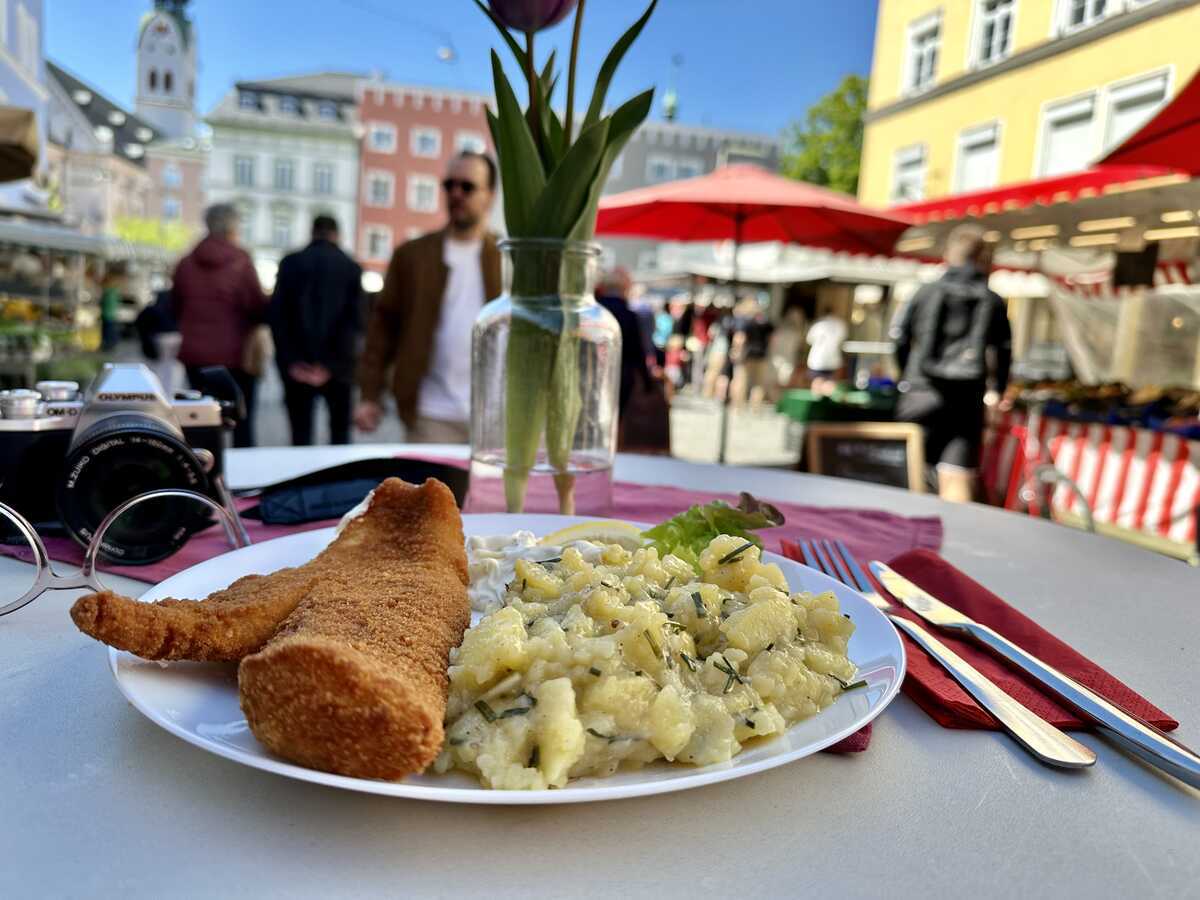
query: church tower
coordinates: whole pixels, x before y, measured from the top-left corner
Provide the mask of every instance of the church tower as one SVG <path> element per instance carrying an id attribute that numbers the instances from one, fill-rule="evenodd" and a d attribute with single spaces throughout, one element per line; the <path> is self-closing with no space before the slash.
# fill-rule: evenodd
<path id="1" fill-rule="evenodd" d="M 188 0 L 154 0 L 154 10 L 143 16 L 137 40 L 137 72 L 136 111 L 138 116 L 157 128 L 169 140 L 193 135 L 196 123 L 195 104 L 196 62 L 195 35 L 186 11 Z"/>

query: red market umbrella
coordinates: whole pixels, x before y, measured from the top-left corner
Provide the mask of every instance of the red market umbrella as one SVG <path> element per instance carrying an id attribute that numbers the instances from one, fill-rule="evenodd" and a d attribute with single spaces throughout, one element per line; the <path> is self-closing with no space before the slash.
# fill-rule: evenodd
<path id="1" fill-rule="evenodd" d="M 1180 170 L 1194 176 L 1200 175 L 1200 154 L 1196 151 L 1200 143 L 1200 74 L 1196 74 L 1170 103 L 1158 112 L 1152 119 L 1099 162 L 1098 166 L 1123 165 L 1148 165 Z"/>
<path id="2" fill-rule="evenodd" d="M 753 165 L 730 165 L 703 176 L 624 192 L 604 197 L 599 206 L 596 235 L 652 238 L 673 241 L 735 241 L 735 282 L 737 265 L 736 247 L 743 243 L 779 241 L 859 254 L 890 255 L 898 236 L 911 224 L 905 219 L 861 205 L 848 195 L 780 176 Z"/>

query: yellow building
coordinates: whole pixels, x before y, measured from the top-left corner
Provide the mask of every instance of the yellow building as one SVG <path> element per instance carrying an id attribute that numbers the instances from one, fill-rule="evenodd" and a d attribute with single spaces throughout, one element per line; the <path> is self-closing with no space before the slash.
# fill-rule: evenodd
<path id="1" fill-rule="evenodd" d="M 1082 170 L 1146 122 L 1200 69 L 1200 0 L 880 0 L 860 181 L 860 199 L 871 205 L 888 206 Z"/>

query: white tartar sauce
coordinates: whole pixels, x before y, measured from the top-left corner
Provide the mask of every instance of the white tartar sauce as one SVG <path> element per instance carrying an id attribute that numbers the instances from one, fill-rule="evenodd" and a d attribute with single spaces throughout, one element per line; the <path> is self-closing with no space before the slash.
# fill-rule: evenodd
<path id="1" fill-rule="evenodd" d="M 468 594 L 473 611 L 483 612 L 501 603 L 506 587 L 515 578 L 515 565 L 518 558 L 525 558 L 535 562 L 559 558 L 564 548 L 560 546 L 539 545 L 537 537 L 530 531 L 518 531 L 509 535 L 467 537 L 466 544 L 469 579 Z M 585 541 L 578 541 L 570 543 L 592 564 L 598 563 L 603 549 L 601 545 Z"/>

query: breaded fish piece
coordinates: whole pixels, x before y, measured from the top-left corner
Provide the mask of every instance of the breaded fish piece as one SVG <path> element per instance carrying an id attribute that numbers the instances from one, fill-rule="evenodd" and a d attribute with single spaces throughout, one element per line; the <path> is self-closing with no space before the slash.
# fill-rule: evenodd
<path id="1" fill-rule="evenodd" d="M 269 575 L 248 575 L 201 601 L 170 598 L 148 604 L 108 591 L 87 595 L 76 601 L 69 612 L 79 630 L 104 643 L 150 660 L 237 661 L 261 648 L 306 595 L 316 576 L 315 560 L 305 566 L 281 570 Z"/>
<path id="2" fill-rule="evenodd" d="M 393 478 L 380 484 L 364 517 L 349 522 L 339 540 L 338 566 L 325 566 L 304 598 L 262 650 L 243 659 L 238 671 L 241 705 L 255 737 L 276 754 L 304 766 L 354 777 L 393 779 L 424 770 L 436 757 L 442 745 L 448 681 L 448 651 L 459 644 L 469 623 L 468 578 L 461 518 L 450 489 L 431 479 L 419 488 Z"/>

